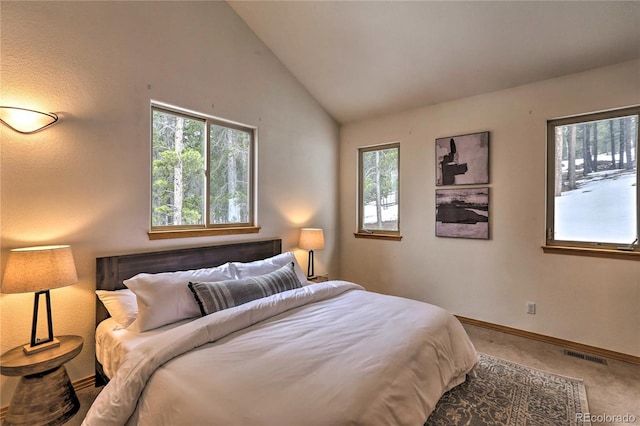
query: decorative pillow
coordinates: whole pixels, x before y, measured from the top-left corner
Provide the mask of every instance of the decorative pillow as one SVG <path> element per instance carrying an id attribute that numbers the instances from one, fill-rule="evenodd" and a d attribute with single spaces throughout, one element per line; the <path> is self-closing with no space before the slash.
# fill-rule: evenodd
<path id="1" fill-rule="evenodd" d="M 96 294 L 109 313 L 122 328 L 125 328 L 131 324 L 136 318 L 138 314 L 138 308 L 135 295 L 130 289 L 123 289 L 114 291 L 102 290 L 96 290 Z"/>
<path id="2" fill-rule="evenodd" d="M 215 268 L 208 268 L 193 270 L 153 274 L 141 273 L 123 282 L 136 295 L 138 308 L 138 317 L 127 329 L 140 332 L 146 331 L 184 319 L 200 316 L 200 309 L 187 286 L 190 281 L 203 281 L 212 282 L 233 279 L 235 275 L 229 263 Z"/>
<path id="3" fill-rule="evenodd" d="M 263 275 L 234 280 L 214 282 L 202 282 L 198 283 L 190 282 L 188 287 L 193 293 L 203 316 L 265 297 L 285 291 L 302 287 L 294 271 L 294 264 L 292 262 L 273 272 Z"/>
<path id="4" fill-rule="evenodd" d="M 262 275 L 275 271 L 290 263 L 294 263 L 294 270 L 298 278 L 299 282 L 303 284 L 307 282 L 307 277 L 298 264 L 293 252 L 287 252 L 265 259 L 246 263 L 234 262 L 231 263 L 235 270 L 238 278 L 243 278 Z"/>

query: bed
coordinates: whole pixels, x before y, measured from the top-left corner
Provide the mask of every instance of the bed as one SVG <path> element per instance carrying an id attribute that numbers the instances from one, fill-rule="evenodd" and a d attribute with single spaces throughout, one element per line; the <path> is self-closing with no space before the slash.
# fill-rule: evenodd
<path id="1" fill-rule="evenodd" d="M 310 284 L 290 253 L 281 253 L 281 239 L 101 258 L 97 259 L 97 291 L 102 292 L 96 308 L 96 382 L 106 384 L 87 414 L 84 425 L 203 425 L 423 425 L 443 393 L 463 382 L 477 364 L 477 353 L 457 319 L 450 313 L 431 304 L 369 292 L 355 283 L 334 280 Z M 110 306 L 109 296 L 134 291 L 138 312 L 124 319 Z M 264 297 L 248 297 L 249 289 L 269 290 Z M 178 292 L 159 299 L 164 287 Z M 220 306 L 229 297 L 237 302 L 235 306 Z M 181 285 L 166 284 L 173 279 Z"/>

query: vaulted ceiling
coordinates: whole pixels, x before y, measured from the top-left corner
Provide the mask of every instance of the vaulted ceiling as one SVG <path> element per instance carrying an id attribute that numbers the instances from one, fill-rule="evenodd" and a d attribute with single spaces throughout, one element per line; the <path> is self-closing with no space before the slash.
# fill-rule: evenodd
<path id="1" fill-rule="evenodd" d="M 403 110 L 485 93 L 640 58 L 640 2 L 594 1 L 299 1 L 229 1 L 230 5 L 317 100 L 338 122 L 343 123 Z"/>

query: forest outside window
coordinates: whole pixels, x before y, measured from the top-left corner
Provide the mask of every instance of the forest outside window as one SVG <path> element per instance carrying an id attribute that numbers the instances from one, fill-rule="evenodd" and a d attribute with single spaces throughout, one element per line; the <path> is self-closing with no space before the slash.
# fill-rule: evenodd
<path id="1" fill-rule="evenodd" d="M 547 229 L 546 245 L 630 252 L 638 249 L 639 216 L 637 159 L 638 147 L 638 126 L 640 106 L 617 110 L 548 121 Z"/>
<path id="2" fill-rule="evenodd" d="M 355 237 L 377 237 L 391 239 L 400 239 L 399 218 L 399 157 L 400 147 L 398 143 L 363 148 L 359 148 L 359 210 L 358 231 Z"/>
<path id="3" fill-rule="evenodd" d="M 176 231 L 214 230 L 206 235 L 258 232 L 254 224 L 253 187 L 254 153 L 254 129 L 208 117 L 152 105 L 152 212 L 150 236 L 169 232 L 171 236 L 157 237 L 162 238 L 202 235 L 186 232 L 170 233 Z"/>

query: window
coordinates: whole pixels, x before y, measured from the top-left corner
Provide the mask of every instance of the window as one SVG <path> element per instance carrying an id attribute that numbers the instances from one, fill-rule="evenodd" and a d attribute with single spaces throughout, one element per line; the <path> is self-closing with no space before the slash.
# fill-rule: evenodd
<path id="1" fill-rule="evenodd" d="M 630 250 L 638 247 L 637 240 L 639 228 L 638 177 L 637 168 L 638 124 L 640 106 L 617 110 L 548 121 L 547 130 L 548 155 L 547 174 L 547 245 L 569 246 L 621 250 Z"/>
<path id="2" fill-rule="evenodd" d="M 400 144 L 396 143 L 359 149 L 359 211 L 358 232 L 355 236 L 378 236 L 382 238 L 399 239 L 399 154 Z"/>
<path id="3" fill-rule="evenodd" d="M 152 215 L 150 236 L 157 231 L 218 230 L 205 235 L 255 232 L 253 208 L 254 129 L 212 118 L 152 105 Z"/>

